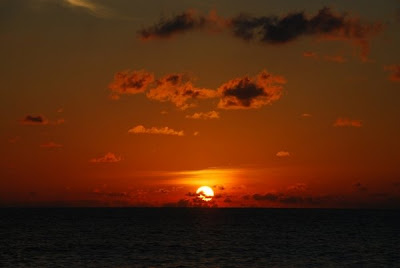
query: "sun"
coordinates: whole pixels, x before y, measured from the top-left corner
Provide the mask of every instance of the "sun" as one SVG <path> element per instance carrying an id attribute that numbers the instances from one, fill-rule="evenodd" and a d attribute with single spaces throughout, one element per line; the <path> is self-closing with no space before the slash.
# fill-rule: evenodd
<path id="1" fill-rule="evenodd" d="M 196 193 L 200 199 L 202 199 L 204 201 L 208 201 L 212 200 L 213 195 L 214 197 L 214 192 L 211 187 L 207 186 L 202 186 L 197 189 Z"/>

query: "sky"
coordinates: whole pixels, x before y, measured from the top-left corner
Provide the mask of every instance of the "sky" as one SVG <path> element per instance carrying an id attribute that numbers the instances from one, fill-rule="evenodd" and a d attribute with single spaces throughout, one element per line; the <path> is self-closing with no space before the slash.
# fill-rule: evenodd
<path id="1" fill-rule="evenodd" d="M 310 1 L 166 0 L 137 1 L 73 0 L 0 0 L 0 71 L 2 97 L 0 101 L 0 206 L 100 206 L 245 207 L 400 208 L 400 33 L 400 0 L 379 1 L 315 0 Z M 202 185 L 210 186 L 215 194 L 211 201 L 203 201 L 195 192 Z"/>

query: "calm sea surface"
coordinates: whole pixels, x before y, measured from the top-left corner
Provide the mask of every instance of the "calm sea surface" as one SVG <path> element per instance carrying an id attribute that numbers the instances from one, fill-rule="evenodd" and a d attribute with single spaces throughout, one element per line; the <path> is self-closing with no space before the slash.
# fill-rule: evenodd
<path id="1" fill-rule="evenodd" d="M 360 210 L 277 209 L 206 209 L 164 208 L 44 208 L 38 209 L 16 208 L 2 208 L 0 212 L 0 267 L 400 267 L 400 211 Z"/>

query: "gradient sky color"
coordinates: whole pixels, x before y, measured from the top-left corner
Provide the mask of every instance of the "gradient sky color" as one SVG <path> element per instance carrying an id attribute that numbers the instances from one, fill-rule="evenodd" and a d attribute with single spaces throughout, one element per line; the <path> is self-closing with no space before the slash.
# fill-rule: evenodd
<path id="1" fill-rule="evenodd" d="M 1 105 L 0 206 L 166 206 L 400 208 L 400 202 L 400 24 L 400 2 L 396 0 L 380 1 L 293 1 L 172 0 L 164 1 L 28 0 L 24 1 L 0 0 Z M 216 195 L 211 202 L 203 202 L 194 194 L 200 185 L 212 186 Z"/>

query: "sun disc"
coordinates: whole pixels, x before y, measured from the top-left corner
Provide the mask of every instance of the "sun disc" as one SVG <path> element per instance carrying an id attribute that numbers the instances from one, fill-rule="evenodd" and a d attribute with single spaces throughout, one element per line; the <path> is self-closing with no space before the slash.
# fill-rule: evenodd
<path id="1" fill-rule="evenodd" d="M 212 200 L 213 195 L 214 197 L 214 192 L 211 187 L 207 186 L 202 186 L 197 189 L 196 193 L 200 199 L 202 199 L 204 201 L 208 201 Z"/>

